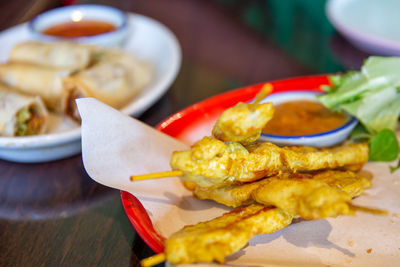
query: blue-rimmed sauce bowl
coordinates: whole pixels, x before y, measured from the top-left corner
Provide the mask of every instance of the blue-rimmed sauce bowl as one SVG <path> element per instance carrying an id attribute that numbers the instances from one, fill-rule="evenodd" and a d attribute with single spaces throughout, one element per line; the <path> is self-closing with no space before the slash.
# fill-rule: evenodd
<path id="1" fill-rule="evenodd" d="M 260 137 L 260 141 L 266 141 L 281 145 L 297 145 L 319 147 L 327 147 L 339 144 L 346 140 L 358 122 L 357 119 L 345 113 L 347 119 L 342 126 L 335 128 L 331 130 L 314 134 L 304 135 L 279 135 L 262 133 Z M 318 102 L 317 98 L 318 92 L 312 91 L 286 91 L 288 92 L 275 93 L 270 95 L 262 100 L 261 102 L 271 102 L 275 105 L 290 101 L 306 100 Z"/>

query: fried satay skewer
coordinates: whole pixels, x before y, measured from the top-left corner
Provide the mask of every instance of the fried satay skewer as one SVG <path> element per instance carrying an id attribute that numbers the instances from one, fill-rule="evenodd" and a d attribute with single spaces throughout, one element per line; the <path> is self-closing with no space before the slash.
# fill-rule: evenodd
<path id="1" fill-rule="evenodd" d="M 190 148 L 192 149 L 182 151 L 175 151 L 171 158 L 170 164 L 173 170 L 171 173 L 167 172 L 145 175 L 132 176 L 131 180 L 151 179 L 156 177 L 179 176 L 183 179 L 194 183 L 201 187 L 222 186 L 232 184 L 239 184 L 254 181 L 283 172 L 288 172 L 292 173 L 325 169 L 329 169 L 344 168 L 350 170 L 357 171 L 367 162 L 369 149 L 367 143 L 350 144 L 329 148 L 320 149 L 309 147 L 279 147 L 271 143 L 257 143 L 244 146 L 237 142 L 227 143 L 211 137 L 205 137 Z"/>
<path id="2" fill-rule="evenodd" d="M 283 171 L 291 172 L 304 171 L 310 171 L 322 169 L 331 169 L 343 167 L 350 169 L 357 170 L 368 160 L 368 146 L 364 144 L 356 144 L 318 150 L 310 147 L 287 147 L 281 148 L 270 143 L 264 143 L 248 144 L 257 139 L 265 125 L 273 116 L 273 107 L 271 103 L 259 104 L 260 100 L 272 91 L 272 84 L 265 84 L 253 103 L 247 104 L 241 103 L 225 111 L 219 118 L 214 126 L 213 133 L 214 137 L 206 137 L 194 144 L 190 150 L 174 152 L 170 162 L 173 172 L 166 172 L 147 175 L 132 176 L 131 180 L 151 179 L 172 176 L 179 176 L 202 187 L 219 186 L 255 181 L 264 177 L 274 175 Z"/>
<path id="3" fill-rule="evenodd" d="M 164 256 L 158 255 L 156 259 L 163 261 L 164 259 L 173 264 L 188 264 L 198 262 L 211 262 L 216 261 L 220 263 L 224 262 L 226 256 L 230 255 L 243 248 L 254 235 L 267 234 L 273 233 L 291 224 L 293 217 L 288 213 L 280 209 L 256 204 L 253 204 L 248 206 L 235 209 L 221 216 L 206 222 L 201 222 L 195 225 L 186 226 L 166 240 L 165 245 Z M 142 266 L 147 267 L 158 263 L 154 259 L 142 261 Z"/>
<path id="4" fill-rule="evenodd" d="M 207 199 L 212 200 L 230 207 L 237 207 L 250 204 L 254 202 L 253 196 L 260 188 L 269 186 L 273 180 L 279 180 L 283 184 L 284 180 L 291 179 L 299 181 L 306 179 L 311 179 L 320 181 L 332 187 L 339 189 L 348 194 L 352 198 L 358 196 L 367 188 L 372 187 L 372 182 L 368 179 L 358 174 L 351 171 L 343 171 L 329 170 L 327 171 L 319 171 L 311 173 L 299 173 L 295 174 L 283 173 L 253 182 L 240 185 L 236 184 L 213 188 L 196 186 L 187 189 L 192 190 L 194 196 L 200 199 Z"/>
<path id="5" fill-rule="evenodd" d="M 182 151 L 175 151 L 171 158 L 170 164 L 173 170 L 177 170 L 182 171 L 182 179 L 192 182 L 202 187 L 219 186 L 251 182 L 283 172 L 288 172 L 292 173 L 325 169 L 330 169 L 343 168 L 351 170 L 358 170 L 367 162 L 369 149 L 366 143 L 350 144 L 330 148 L 318 149 L 310 147 L 279 147 L 271 143 L 257 143 L 245 146 L 235 142 L 230 143 L 226 143 L 211 137 L 205 137 L 190 148 L 192 149 Z"/>
<path id="6" fill-rule="evenodd" d="M 309 174 L 292 174 L 284 173 L 255 182 L 242 185 L 231 185 L 219 188 L 206 188 L 196 187 L 193 192 L 196 197 L 200 199 L 210 199 L 228 206 L 236 207 L 249 204 L 255 202 L 267 206 L 275 206 L 284 210 L 296 217 L 300 217 L 306 219 L 317 219 L 329 217 L 335 217 L 339 215 L 352 215 L 357 210 L 375 213 L 379 211 L 369 208 L 357 207 L 351 204 L 351 199 L 356 196 L 360 195 L 364 190 L 372 185 L 371 181 L 361 176 L 349 171 L 345 172 L 337 171 L 326 171 L 322 172 Z"/>
<path id="7" fill-rule="evenodd" d="M 225 111 L 219 118 L 213 128 L 213 134 L 215 138 L 205 137 L 193 146 L 190 150 L 174 152 L 170 162 L 173 171 L 151 174 L 131 176 L 131 181 L 138 180 L 161 178 L 171 176 L 179 176 L 202 187 L 220 186 L 255 181 L 264 177 L 274 175 L 283 171 L 293 172 L 302 171 L 309 171 L 323 169 L 331 169 L 343 167 L 350 169 L 359 170 L 368 159 L 368 148 L 366 144 L 357 144 L 319 150 L 309 147 L 288 147 L 280 148 L 270 143 L 249 144 L 257 139 L 265 125 L 272 117 L 274 109 L 271 103 L 259 104 L 260 100 L 272 91 L 272 84 L 266 84 L 256 98 L 254 102 L 249 104 L 241 103 Z"/>
<path id="8" fill-rule="evenodd" d="M 217 120 L 213 128 L 212 133 L 213 136 L 218 139 L 225 142 L 238 142 L 242 144 L 248 144 L 254 142 L 260 137 L 262 130 L 268 122 L 272 119 L 274 112 L 274 108 L 272 103 L 266 103 L 258 104 L 264 97 L 272 92 L 272 86 L 269 82 L 263 86 L 263 87 L 252 103 L 246 103 L 240 102 L 233 107 L 225 110 Z"/>
<path id="9" fill-rule="evenodd" d="M 250 197 L 259 203 L 252 203 L 247 206 L 235 209 L 213 220 L 185 227 L 166 240 L 164 253 L 144 260 L 142 266 L 148 267 L 166 260 L 174 264 L 188 264 L 198 262 L 209 262 L 216 261 L 220 263 L 224 262 L 225 257 L 241 249 L 248 241 L 252 237 L 257 234 L 268 234 L 279 230 L 290 224 L 293 218 L 302 217 L 308 219 L 317 219 L 344 214 L 352 214 L 356 211 L 360 211 L 377 214 L 386 214 L 385 211 L 352 205 L 350 202 L 351 198 L 360 195 L 364 189 L 371 186 L 371 181 L 357 174 L 350 172 L 327 171 L 314 174 L 299 174 L 291 175 L 287 173 L 244 185 L 229 185 L 230 190 L 225 190 L 223 194 L 235 192 L 243 205 Z"/>

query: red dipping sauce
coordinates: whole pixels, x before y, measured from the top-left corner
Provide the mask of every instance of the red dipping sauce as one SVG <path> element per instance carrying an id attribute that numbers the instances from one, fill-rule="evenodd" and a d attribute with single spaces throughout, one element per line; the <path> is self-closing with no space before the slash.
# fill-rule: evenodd
<path id="1" fill-rule="evenodd" d="M 110 32 L 116 29 L 116 26 L 111 23 L 103 21 L 95 20 L 82 20 L 77 22 L 71 21 L 62 23 L 51 26 L 41 32 L 47 35 L 70 38 L 92 36 L 105 33 Z"/>

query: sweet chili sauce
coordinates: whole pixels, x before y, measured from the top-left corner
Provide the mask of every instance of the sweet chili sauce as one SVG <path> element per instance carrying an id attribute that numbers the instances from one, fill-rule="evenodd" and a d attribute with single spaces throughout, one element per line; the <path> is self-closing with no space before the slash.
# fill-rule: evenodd
<path id="1" fill-rule="evenodd" d="M 275 106 L 275 110 L 273 118 L 269 121 L 263 131 L 263 133 L 269 134 L 291 136 L 317 134 L 335 129 L 343 125 L 347 122 L 348 118 L 346 115 L 340 113 L 332 112 L 321 104 L 320 103 L 308 100 L 300 100 L 296 101 L 290 101 L 276 105 Z"/>
<path id="2" fill-rule="evenodd" d="M 78 37 L 92 36 L 112 31 L 116 29 L 116 26 L 111 23 L 105 21 L 93 20 L 82 20 L 76 22 L 72 21 L 64 22 L 65 23 L 56 24 L 45 29 L 42 33 L 49 35 L 61 37 L 65 37 L 69 38 Z"/>

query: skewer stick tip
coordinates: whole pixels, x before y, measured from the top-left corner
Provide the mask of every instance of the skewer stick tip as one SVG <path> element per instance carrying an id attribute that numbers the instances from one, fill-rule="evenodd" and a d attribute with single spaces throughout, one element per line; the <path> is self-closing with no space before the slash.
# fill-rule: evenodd
<path id="1" fill-rule="evenodd" d="M 354 210 L 355 211 L 359 211 L 363 212 L 370 213 L 378 215 L 386 215 L 389 213 L 385 210 L 384 210 L 373 208 L 366 207 L 354 205 L 350 204 L 350 208 Z"/>
<path id="2" fill-rule="evenodd" d="M 157 254 L 148 258 L 143 259 L 140 263 L 142 267 L 150 267 L 161 263 L 165 261 L 166 259 L 166 257 L 164 253 L 159 253 L 161 254 Z"/>
<path id="3" fill-rule="evenodd" d="M 152 179 L 156 179 L 170 177 L 178 176 L 182 176 L 185 174 L 181 171 L 177 170 L 173 171 L 169 171 L 154 173 L 138 175 L 134 175 L 130 177 L 131 182 L 132 181 L 147 180 Z"/>
<path id="4" fill-rule="evenodd" d="M 263 85 L 259 93 L 257 94 L 255 99 L 253 103 L 256 104 L 257 104 L 264 98 L 272 92 L 273 88 L 272 84 L 271 83 L 267 83 Z"/>

